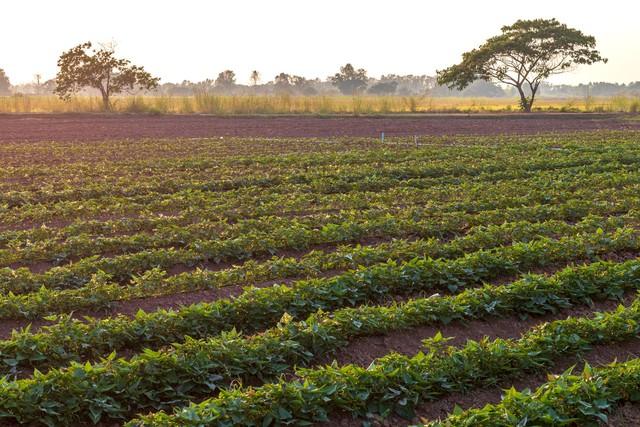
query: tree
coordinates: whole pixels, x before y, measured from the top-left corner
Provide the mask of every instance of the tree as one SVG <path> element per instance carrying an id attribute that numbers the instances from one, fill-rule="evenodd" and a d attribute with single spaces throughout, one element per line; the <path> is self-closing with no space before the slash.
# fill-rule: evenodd
<path id="1" fill-rule="evenodd" d="M 230 89 L 235 85 L 236 81 L 235 72 L 231 70 L 226 70 L 219 73 L 215 81 L 215 85 L 223 89 Z"/>
<path id="2" fill-rule="evenodd" d="M 305 77 L 295 75 L 290 78 L 291 83 L 298 92 L 303 95 L 308 96 L 316 95 L 317 91 L 315 87 L 313 87 L 313 80 L 306 79 Z"/>
<path id="3" fill-rule="evenodd" d="M 51 78 L 53 79 L 46 80 L 41 86 L 42 93 L 49 94 L 53 94 L 55 93 L 56 83 L 55 78 Z"/>
<path id="4" fill-rule="evenodd" d="M 0 68 L 0 96 L 10 95 L 11 91 L 10 90 L 11 86 L 10 81 L 4 70 Z"/>
<path id="5" fill-rule="evenodd" d="M 104 110 L 109 111 L 111 108 L 110 99 L 112 95 L 126 91 L 141 90 L 150 90 L 156 88 L 160 79 L 152 76 L 140 66 L 131 65 L 130 61 L 126 59 L 119 59 L 114 56 L 114 49 L 110 47 L 103 47 L 98 50 L 92 48 L 92 42 L 85 42 L 63 53 L 58 60 L 59 70 L 56 77 L 56 87 L 55 92 L 61 99 L 68 100 L 75 93 L 87 87 L 93 88 L 100 91 L 102 98 Z"/>
<path id="6" fill-rule="evenodd" d="M 366 71 L 363 68 L 356 70 L 351 63 L 349 63 L 340 68 L 340 72 L 328 78 L 339 90 L 342 94 L 349 95 L 354 95 L 360 93 L 366 88 L 368 79 Z"/>
<path id="7" fill-rule="evenodd" d="M 250 79 L 252 86 L 257 86 L 260 80 L 260 75 L 258 71 L 256 70 L 255 70 L 251 72 Z"/>
<path id="8" fill-rule="evenodd" d="M 274 89 L 276 93 L 283 94 L 287 94 L 291 93 L 292 87 L 292 79 L 290 75 L 286 73 L 282 72 L 275 76 L 274 81 Z"/>
<path id="9" fill-rule="evenodd" d="M 476 97 L 497 98 L 501 97 L 508 96 L 507 92 L 500 86 L 494 83 L 483 80 L 477 80 L 471 84 L 461 92 L 459 94 L 460 96 L 465 97 Z"/>
<path id="10" fill-rule="evenodd" d="M 368 89 L 368 93 L 376 95 L 390 95 L 395 93 L 398 86 L 398 81 L 385 81 L 383 82 L 379 82 L 375 84 Z"/>
<path id="11" fill-rule="evenodd" d="M 438 72 L 438 84 L 462 90 L 474 81 L 479 79 L 507 84 L 516 88 L 519 95 L 522 110 L 530 112 L 534 103 L 537 91 L 542 81 L 553 75 L 566 72 L 581 64 L 589 65 L 598 62 L 607 62 L 595 48 L 596 42 L 594 37 L 585 35 L 580 31 L 559 23 L 556 19 L 537 19 L 535 20 L 519 20 L 512 25 L 501 27 L 502 34 L 491 38 L 478 48 L 463 54 L 462 62 Z"/>

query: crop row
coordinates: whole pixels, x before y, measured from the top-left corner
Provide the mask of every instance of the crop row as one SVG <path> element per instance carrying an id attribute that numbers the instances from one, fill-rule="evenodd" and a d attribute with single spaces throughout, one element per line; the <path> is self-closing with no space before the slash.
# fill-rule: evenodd
<path id="1" fill-rule="evenodd" d="M 437 166 L 451 158 L 478 159 L 478 164 L 485 163 L 495 157 L 488 149 L 480 147 L 472 152 L 453 154 L 446 151 L 432 149 L 408 150 L 389 146 L 382 150 L 380 145 L 369 144 L 358 148 L 364 149 L 344 151 L 335 145 L 326 151 L 306 154 L 281 152 L 274 155 L 262 155 L 257 151 L 247 156 L 238 156 L 221 159 L 208 153 L 196 153 L 192 155 L 133 161 L 114 161 L 108 158 L 97 162 L 66 163 L 63 169 L 57 163 L 51 166 L 44 164 L 31 165 L 27 162 L 22 162 L 19 167 L 5 168 L 0 173 L 0 177 L 9 178 L 16 176 L 25 177 L 45 177 L 47 182 L 54 184 L 45 186 L 41 193 L 52 194 L 56 188 L 61 193 L 66 193 L 78 183 L 91 182 L 95 190 L 119 182 L 129 182 L 137 178 L 146 187 L 157 184 L 161 175 L 169 178 L 167 185 L 172 185 L 176 179 L 195 180 L 205 179 L 215 173 L 225 177 L 227 181 L 262 175 L 280 176 L 295 173 L 312 173 L 319 170 L 348 169 L 354 165 L 363 166 L 375 164 L 394 165 L 404 165 L 414 163 Z M 610 149 L 606 149 L 603 154 L 616 154 Z M 129 189 L 125 187 L 120 189 L 111 189 L 116 192 Z M 150 187 L 156 192 L 164 187 Z M 564 157 L 554 153 L 548 153 L 555 157 Z M 35 185 L 28 189 L 38 189 Z M 131 195 L 127 191 L 122 195 Z"/>
<path id="2" fill-rule="evenodd" d="M 585 180 L 579 182 L 572 181 L 560 186 L 547 182 L 538 187 L 534 182 L 511 183 L 503 188 L 499 186 L 494 187 L 494 193 L 478 197 L 474 192 L 452 199 L 449 194 L 445 194 L 446 200 L 440 200 L 429 191 L 392 194 L 391 198 L 384 198 L 381 203 L 370 203 L 381 195 L 360 195 L 360 200 L 347 197 L 342 199 L 349 201 L 349 209 L 359 209 L 355 211 L 348 211 L 343 203 L 328 203 L 326 207 L 316 206 L 314 211 L 292 218 L 273 216 L 245 219 L 229 224 L 228 219 L 215 221 L 205 219 L 191 224 L 181 224 L 178 218 L 173 222 L 165 221 L 153 229 L 153 234 L 137 233 L 126 235 L 120 233 L 112 237 L 97 236 L 92 233 L 69 235 L 62 242 L 58 236 L 35 240 L 35 236 L 42 236 L 43 231 L 19 232 L 7 241 L 7 248 L 0 251 L 0 265 L 40 260 L 61 262 L 69 258 L 89 256 L 102 253 L 127 253 L 151 248 L 174 247 L 184 247 L 195 241 L 203 240 L 236 238 L 248 233 L 259 231 L 267 233 L 274 229 L 303 226 L 309 228 L 336 223 L 395 212 L 394 202 L 401 198 L 403 212 L 412 207 L 438 204 L 437 213 L 466 211 L 475 212 L 489 207 L 516 206 L 522 204 L 543 203 L 553 200 L 558 203 L 570 197 L 577 198 L 589 191 L 593 194 L 612 187 L 614 182 Z M 640 173 L 636 178 L 626 177 L 624 183 L 640 183 Z M 105 227 L 114 225 L 106 223 L 100 231 L 110 232 Z M 623 183 L 619 181 L 614 184 L 618 187 Z M 315 206 L 319 201 L 313 200 Z"/>
<path id="3" fill-rule="evenodd" d="M 178 265 L 195 266 L 212 262 L 248 259 L 255 256 L 272 254 L 279 249 L 308 247 L 319 244 L 358 241 L 368 237 L 383 236 L 387 238 L 412 236 L 423 237 L 439 237 L 459 234 L 470 226 L 490 224 L 527 219 L 536 220 L 554 218 L 569 220 L 579 219 L 589 214 L 604 215 L 623 213 L 637 208 L 640 198 L 632 197 L 614 204 L 609 200 L 600 200 L 594 197 L 595 201 L 570 201 L 557 205 L 545 205 L 523 206 L 512 209 L 501 209 L 482 211 L 477 214 L 446 213 L 438 217 L 412 208 L 398 211 L 394 217 L 386 213 L 372 213 L 369 218 L 349 220 L 336 224 L 328 224 L 318 229 L 301 227 L 283 227 L 279 232 L 246 234 L 236 239 L 204 241 L 192 244 L 193 249 L 155 249 L 108 258 L 88 257 L 75 263 L 50 269 L 42 274 L 35 274 L 25 268 L 14 269 L 0 268 L 0 289 L 4 293 L 12 292 L 16 294 L 34 292 L 43 286 L 49 289 L 78 288 L 89 282 L 93 274 L 102 271 L 118 282 L 123 283 L 148 270 L 159 267 L 165 269 Z"/>
<path id="4" fill-rule="evenodd" d="M 186 228 L 199 227 L 198 223 L 208 223 L 219 222 L 220 227 L 228 226 L 228 221 L 235 222 L 250 219 L 255 220 L 265 216 L 303 216 L 354 209 L 386 209 L 395 205 L 400 198 L 407 204 L 420 204 L 428 207 L 433 203 L 446 206 L 456 201 L 462 205 L 472 206 L 473 200 L 467 195 L 457 195 L 453 197 L 444 188 L 437 191 L 430 189 L 413 190 L 396 188 L 384 193 L 365 193 L 357 192 L 333 197 L 309 194 L 288 194 L 286 200 L 269 196 L 251 197 L 240 196 L 243 205 L 255 207 L 253 213 L 241 219 L 235 217 L 243 213 L 238 211 L 238 206 L 236 202 L 215 203 L 207 201 L 209 195 L 201 193 L 188 195 L 190 204 L 186 210 L 179 211 L 169 216 L 163 215 L 154 216 L 150 213 L 135 217 L 101 220 L 77 220 L 71 224 L 60 228 L 42 227 L 23 230 L 7 230 L 0 233 L 0 244 L 11 249 L 17 249 L 45 240 L 60 241 L 77 235 L 130 235 L 145 231 L 164 234 L 174 231 L 178 227 Z M 526 188 L 530 189 L 538 186 L 531 182 L 513 184 L 510 191 L 515 192 L 521 186 L 520 194 L 525 194 Z M 459 189 L 475 193 L 481 190 L 483 186 L 463 186 Z M 493 200 L 496 196 L 484 195 L 481 200 Z M 447 210 L 458 210 L 462 209 L 449 206 Z"/>
<path id="5" fill-rule="evenodd" d="M 396 240 L 371 246 L 342 246 L 333 251 L 312 251 L 299 258 L 275 258 L 262 262 L 250 261 L 230 269 L 216 271 L 198 270 L 169 277 L 163 270 L 154 269 L 134 278 L 131 284 L 126 286 L 110 281 L 110 277 L 102 273 L 95 274 L 87 285 L 80 288 L 53 290 L 42 287 L 35 292 L 24 294 L 10 294 L 0 296 L 0 318 L 34 318 L 59 313 L 66 313 L 84 309 L 108 309 L 113 302 L 146 297 L 167 295 L 235 285 L 248 285 L 288 278 L 308 278 L 362 266 L 366 267 L 392 259 L 399 263 L 416 257 L 441 258 L 449 259 L 463 256 L 467 252 L 491 248 L 519 241 L 528 241 L 543 237 L 558 237 L 602 230 L 610 233 L 617 228 L 637 224 L 635 214 L 619 217 L 604 218 L 589 216 L 573 226 L 563 221 L 551 220 L 540 223 L 531 223 L 527 221 L 507 222 L 500 225 L 477 226 L 469 230 L 467 234 L 444 243 L 436 239 Z"/>
<path id="6" fill-rule="evenodd" d="M 284 164 L 293 162 L 295 156 L 312 159 L 314 155 L 337 154 L 343 153 L 347 157 L 350 153 L 378 149 L 382 146 L 369 138 L 341 138 L 338 143 L 337 139 L 316 138 L 282 138 L 265 140 L 264 138 L 209 138 L 187 139 L 180 138 L 171 140 L 161 139 L 136 140 L 133 145 L 131 140 L 87 141 L 75 141 L 71 142 L 51 141 L 33 143 L 28 146 L 18 143 L 6 143 L 1 147 L 8 168 L 22 169 L 41 165 L 44 169 L 51 169 L 63 162 L 73 166 L 88 168 L 110 162 L 118 164 L 118 169 L 128 168 L 133 171 L 151 163 L 165 164 L 169 167 L 187 167 L 191 163 L 197 165 L 204 164 L 219 165 L 217 164 L 242 165 L 248 158 L 264 159 L 266 164 Z M 628 138 L 614 133 L 608 134 L 617 145 L 625 143 Z M 592 134 L 585 134 L 593 148 L 609 148 L 597 143 L 597 139 Z M 281 155 L 282 159 L 266 161 Z M 3 168 L 2 173 L 9 172 Z M 407 150 L 392 150 L 400 152 Z"/>
<path id="7" fill-rule="evenodd" d="M 496 162 L 495 153 L 491 153 L 486 149 L 476 149 L 474 153 L 440 153 L 436 156 L 433 150 L 396 150 L 392 153 L 377 150 L 361 151 L 349 154 L 324 154 L 301 157 L 288 162 L 273 156 L 263 158 L 255 157 L 247 161 L 237 160 L 224 163 L 189 159 L 169 161 L 153 161 L 132 166 L 124 164 L 81 165 L 75 174 L 73 169 L 56 167 L 49 169 L 40 166 L 32 173 L 41 176 L 46 175 L 50 184 L 39 188 L 35 191 L 24 190 L 3 192 L 0 203 L 13 207 L 28 204 L 83 200 L 108 196 L 133 197 L 150 193 L 164 194 L 186 190 L 226 191 L 255 185 L 264 187 L 290 183 L 311 184 L 321 178 L 337 179 L 347 182 L 356 182 L 368 177 L 394 178 L 451 177 L 473 176 L 511 169 L 520 169 L 525 172 L 583 166 L 594 163 L 594 157 L 588 153 L 574 152 L 570 158 L 565 155 L 538 149 L 527 153 L 527 162 L 524 166 L 515 156 L 501 158 Z M 629 151 L 622 153 L 609 150 L 598 155 L 598 162 L 619 162 L 629 164 L 638 161 Z M 211 180 L 212 173 L 227 179 Z M 64 179 L 56 180 L 56 176 L 64 172 Z M 29 171 L 23 170 L 22 175 L 29 175 Z"/>
<path id="8" fill-rule="evenodd" d="M 203 338 L 234 329 L 249 333 L 272 327 L 286 314 L 296 319 L 302 319 L 319 310 L 328 311 L 370 303 L 380 303 L 399 295 L 415 295 L 421 292 L 445 292 L 458 293 L 467 288 L 501 276 L 516 274 L 537 267 L 575 260 L 594 259 L 600 254 L 622 251 L 637 251 L 640 247 L 640 235 L 630 229 L 621 229 L 611 234 L 599 232 L 556 240 L 544 238 L 527 243 L 519 243 L 486 251 L 482 250 L 454 260 L 438 260 L 419 258 L 400 264 L 390 262 L 352 271 L 330 278 L 297 281 L 290 287 L 282 285 L 268 288 L 249 288 L 236 298 L 196 304 L 173 311 L 139 312 L 133 319 L 123 316 L 104 319 L 87 319 L 80 321 L 67 316 L 58 317 L 58 322 L 35 333 L 28 330 L 13 333 L 11 338 L 0 342 L 0 356 L 8 369 L 64 364 L 71 360 L 84 360 L 104 357 L 115 351 L 160 347 L 167 344 L 183 341 L 186 337 Z"/>
<path id="9" fill-rule="evenodd" d="M 495 186 L 491 194 L 479 196 L 473 191 L 452 200 L 449 194 L 445 193 L 446 200 L 440 201 L 429 192 L 415 191 L 408 194 L 396 194 L 391 198 L 365 208 L 375 196 L 363 195 L 360 203 L 350 197 L 343 197 L 356 211 L 345 211 L 344 203 L 329 204 L 324 208 L 315 206 L 321 210 L 293 218 L 268 216 L 255 219 L 244 219 L 230 224 L 225 220 L 211 221 L 206 219 L 190 224 L 180 225 L 181 219 L 177 218 L 173 221 L 165 220 L 154 229 L 152 234 L 138 232 L 128 236 L 121 233 L 111 237 L 89 234 L 70 235 L 62 242 L 57 236 L 36 240 L 32 238 L 45 234 L 44 230 L 13 233 L 12 240 L 7 240 L 7 249 L 0 249 L 0 266 L 37 261 L 53 261 L 60 263 L 72 258 L 85 257 L 104 253 L 117 254 L 134 252 L 151 248 L 188 247 L 202 240 L 237 238 L 245 234 L 260 231 L 266 234 L 288 226 L 313 228 L 328 224 L 356 220 L 360 215 L 364 218 L 376 213 L 380 215 L 398 210 L 393 208 L 395 199 L 402 198 L 403 212 L 413 206 L 438 205 L 437 213 L 460 211 L 474 212 L 492 207 L 508 207 L 535 203 L 564 202 L 568 197 L 577 198 L 588 193 L 603 199 L 616 189 L 614 197 L 621 198 L 628 193 L 638 193 L 632 188 L 620 189 L 621 185 L 640 184 L 640 174 L 620 176 L 614 182 L 607 179 L 599 180 L 593 176 L 579 180 L 572 180 L 558 186 L 551 181 L 542 182 L 538 187 L 535 182 L 509 183 L 505 186 Z M 113 224 L 104 224 L 101 231 L 106 231 L 105 227 Z M 343 211 L 334 214 L 331 209 Z"/>
<path id="10" fill-rule="evenodd" d="M 322 211 L 329 207 L 342 209 L 369 208 L 378 206 L 383 207 L 394 204 L 397 199 L 426 203 L 430 201 L 444 203 L 456 200 L 469 202 L 471 193 L 480 193 L 484 200 L 492 194 L 482 194 L 488 182 L 456 182 L 445 185 L 434 185 L 428 182 L 420 185 L 420 181 L 412 180 L 411 187 L 393 187 L 387 190 L 373 193 L 358 191 L 328 195 L 301 192 L 295 187 L 285 187 L 282 195 L 257 191 L 246 191 L 221 194 L 212 192 L 184 192 L 174 195 L 174 199 L 154 198 L 141 204 L 129 199 L 111 199 L 105 200 L 110 206 L 104 210 L 116 208 L 122 211 L 138 210 L 143 209 L 148 213 L 158 209 L 165 210 L 169 207 L 178 213 L 171 218 L 147 218 L 163 222 L 143 224 L 148 229 L 166 225 L 185 226 L 197 216 L 199 220 L 234 220 L 242 216 L 247 217 L 271 216 L 287 212 L 305 212 L 315 210 Z M 526 189 L 536 188 L 540 191 L 553 189 L 557 192 L 560 188 L 552 184 L 552 180 L 539 176 L 535 176 L 531 178 L 505 181 L 491 180 L 492 184 L 501 190 L 495 194 L 526 194 Z M 88 220 L 86 225 L 81 221 L 66 227 L 47 230 L 50 238 L 69 236 L 83 233 L 130 232 L 130 224 L 124 224 L 111 220 L 108 228 L 98 228 Z M 42 234 L 43 230 L 31 229 L 29 230 L 8 230 L 0 234 L 0 242 L 9 243 L 17 239 L 32 240 Z M 601 174 L 597 184 L 600 188 L 604 185 L 621 185 L 620 178 L 632 183 L 633 178 L 617 170 L 618 181 L 612 181 L 611 177 Z M 37 216 L 39 212 L 50 212 L 52 207 L 44 205 L 29 206 L 30 213 Z M 73 205 L 68 205 L 69 209 L 83 210 L 96 201 Z M 568 182 L 563 184 L 565 188 L 576 190 L 575 186 Z M 575 178 L 568 175 L 576 185 Z M 581 177 L 582 187 L 586 185 Z M 254 211 L 249 211 L 248 207 L 253 207 Z M 97 205 L 90 209 L 101 207 Z"/>
<path id="11" fill-rule="evenodd" d="M 17 223 L 24 221 L 40 222 L 50 219 L 56 220 L 108 214 L 112 216 L 129 215 L 146 212 L 166 212 L 168 208 L 172 211 L 190 209 L 197 203 L 200 208 L 207 207 L 218 213 L 218 218 L 228 216 L 232 218 L 248 215 L 256 215 L 249 208 L 258 209 L 258 213 L 262 212 L 261 202 L 245 204 L 250 198 L 240 196 L 246 192 L 228 194 L 202 190 L 186 190 L 165 196 L 156 194 L 150 194 L 143 197 L 126 198 L 110 196 L 97 199 L 63 202 L 48 205 L 44 204 L 29 204 L 17 210 L 7 209 L 0 209 L 0 221 L 6 224 Z M 433 179 L 420 179 L 410 178 L 403 180 L 380 178 L 373 175 L 360 182 L 347 182 L 326 180 L 318 182 L 315 186 L 285 185 L 278 191 L 272 190 L 266 197 L 275 203 L 265 205 L 270 212 L 277 206 L 287 206 L 282 201 L 276 202 L 279 193 L 286 195 L 306 193 L 311 194 L 347 194 L 351 192 L 378 192 L 395 188 L 401 184 L 408 190 L 412 188 L 425 189 L 438 188 Z M 632 165 L 604 164 L 596 164 L 569 170 L 565 174 L 574 179 L 584 179 L 585 175 L 598 173 L 604 176 L 623 176 L 628 173 L 635 173 Z M 520 175 L 531 178 L 531 173 L 516 171 L 512 173 L 496 172 L 496 176 L 487 176 L 485 182 L 508 181 Z M 550 169 L 546 172 L 533 174 L 533 178 L 544 181 L 548 184 L 553 181 L 553 174 L 563 172 Z M 259 199 L 265 197 L 265 192 L 257 188 L 250 193 Z M 456 184 L 462 181 L 458 178 L 449 179 L 449 184 Z M 547 175 L 546 181 L 541 179 Z M 294 204 L 291 209 L 297 209 Z"/>
<path id="12" fill-rule="evenodd" d="M 79 234 L 106 233 L 124 234 L 144 229 L 149 230 L 164 226 L 184 226 L 194 221 L 206 221 L 233 220 L 279 214 L 286 212 L 322 211 L 324 206 L 341 209 L 384 207 L 392 205 L 399 199 L 405 200 L 409 203 L 448 202 L 452 194 L 457 194 L 456 199 L 468 200 L 475 193 L 483 193 L 487 183 L 472 182 L 441 186 L 426 183 L 421 185 L 413 179 L 410 187 L 392 187 L 384 192 L 354 192 L 329 195 L 300 193 L 294 188 L 286 188 L 282 197 L 276 194 L 259 191 L 255 194 L 245 192 L 223 194 L 208 192 L 182 192 L 169 199 L 158 197 L 139 204 L 130 199 L 106 199 L 103 203 L 99 201 L 89 201 L 56 206 L 38 205 L 29 206 L 23 213 L 12 212 L 15 221 L 35 221 L 51 215 L 58 219 L 70 216 L 76 217 L 93 212 L 103 216 L 107 213 L 112 216 L 137 211 L 144 221 L 133 218 L 110 220 L 104 224 L 94 221 L 81 221 L 63 228 L 34 228 L 18 231 L 6 231 L 0 234 L 0 242 L 14 249 L 17 242 L 33 242 L 42 238 L 57 238 Z M 557 193 L 560 189 L 557 184 L 553 184 L 555 176 L 544 177 L 538 176 L 531 179 L 502 182 L 493 182 L 495 194 L 525 195 L 527 191 L 537 187 L 540 192 L 552 186 Z M 626 181 L 627 185 L 638 180 L 631 175 L 623 174 L 621 170 L 616 170 L 615 175 L 602 177 L 603 182 L 598 186 L 619 186 Z M 574 190 L 579 182 L 582 188 L 588 185 L 583 176 L 577 181 L 575 176 L 568 175 L 563 187 Z M 172 217 L 148 217 L 153 211 L 165 212 L 171 209 Z M 2 222 L 8 225 L 11 221 L 6 216 Z M 139 228 L 135 230 L 136 221 Z"/>
<path id="13" fill-rule="evenodd" d="M 444 420 L 430 423 L 424 427 L 500 427 L 546 425 L 571 425 L 588 426 L 609 425 L 609 415 L 623 402 L 637 402 L 640 394 L 640 359 L 636 358 L 623 363 L 614 363 L 605 367 L 593 368 L 587 363 L 579 374 L 574 374 L 572 369 L 552 378 L 534 391 L 526 390 L 520 392 L 512 388 L 506 391 L 500 403 L 487 405 L 480 409 L 471 409 L 467 411 L 457 410 Z M 634 422 L 629 418 L 627 422 Z"/>
<path id="14" fill-rule="evenodd" d="M 353 191 L 379 191 L 404 185 L 409 187 L 426 188 L 437 186 L 438 184 L 460 182 L 465 173 L 461 170 L 470 168 L 460 164 L 453 164 L 448 168 L 441 166 L 426 166 L 420 162 L 416 162 L 413 168 L 406 167 L 390 170 L 382 165 L 367 172 L 359 170 L 356 174 L 351 168 L 337 170 L 334 174 L 325 169 L 313 172 L 313 179 L 307 177 L 293 174 L 289 171 L 283 175 L 274 175 L 259 176 L 251 180 L 244 177 L 238 178 L 238 185 L 232 185 L 226 188 L 225 180 L 220 176 L 204 185 L 173 192 L 153 192 L 137 196 L 120 196 L 106 195 L 94 198 L 53 202 L 49 204 L 37 203 L 17 204 L 15 208 L 7 204 L 1 205 L 3 214 L 0 218 L 6 221 L 19 218 L 20 212 L 26 213 L 40 207 L 45 211 L 63 213 L 79 207 L 86 209 L 110 206 L 124 213 L 145 206 L 149 209 L 161 202 L 179 206 L 185 195 L 203 193 L 209 194 L 217 201 L 231 200 L 234 190 L 243 189 L 262 190 L 261 193 L 271 196 L 279 193 L 284 194 L 309 193 L 332 194 Z M 611 172 L 629 170 L 630 165 L 603 162 L 593 164 L 593 158 L 580 161 L 570 161 L 557 164 L 541 162 L 531 169 L 536 172 L 549 172 L 555 169 L 560 173 L 564 167 L 574 171 Z M 504 171 L 504 161 L 491 165 L 490 172 L 483 178 L 492 181 L 496 180 L 494 173 L 503 180 L 513 177 L 529 177 L 533 172 L 520 168 Z"/>
<path id="15" fill-rule="evenodd" d="M 508 285 L 467 290 L 456 296 L 423 298 L 387 307 L 363 307 L 316 314 L 301 322 L 283 320 L 277 327 L 255 336 L 244 338 L 236 332 L 225 333 L 220 336 L 205 340 L 192 340 L 159 352 L 146 351 L 130 360 L 110 358 L 96 364 L 75 364 L 68 368 L 51 370 L 45 374 L 36 374 L 32 379 L 19 381 L 10 387 L 21 389 L 20 399 L 27 397 L 37 407 L 55 408 L 66 401 L 64 420 L 76 419 L 90 413 L 95 423 L 100 417 L 119 418 L 149 409 L 167 408 L 180 402 L 206 397 L 218 389 L 228 386 L 232 381 L 255 382 L 256 378 L 265 381 L 275 381 L 277 376 L 295 366 L 307 365 L 319 355 L 323 355 L 345 345 L 356 336 L 371 335 L 428 324 L 505 315 L 541 314 L 598 299 L 617 297 L 627 290 L 640 288 L 640 261 L 634 260 L 622 264 L 599 263 L 577 268 L 568 268 L 552 277 L 530 276 Z M 109 410 L 92 406 L 95 401 L 109 402 Z M 39 401 L 34 402 L 32 390 L 37 388 Z M 14 408 L 14 403 L 5 401 L 5 405 Z M 0 404 L 0 413 L 6 409 Z"/>
<path id="16" fill-rule="evenodd" d="M 245 152 L 251 156 L 221 159 L 206 150 L 199 151 L 208 142 L 191 144 L 195 151 L 190 155 L 181 147 L 173 147 L 174 158 L 157 159 L 153 154 L 146 161 L 132 161 L 127 157 L 114 161 L 108 155 L 101 162 L 73 163 L 66 162 L 65 167 L 56 162 L 51 166 L 40 163 L 30 166 L 28 162 L 20 161 L 18 168 L 7 167 L 0 171 L 0 175 L 10 180 L 3 194 L 17 188 L 10 183 L 13 177 L 20 179 L 25 183 L 24 187 L 33 189 L 45 196 L 51 193 L 61 192 L 63 198 L 75 190 L 86 187 L 92 191 L 109 191 L 126 195 L 140 191 L 137 187 L 148 188 L 153 191 L 162 191 L 162 183 L 170 187 L 175 180 L 203 180 L 215 175 L 222 181 L 252 173 L 257 170 L 264 175 L 276 175 L 289 174 L 293 171 L 326 170 L 334 165 L 348 169 L 357 164 L 360 171 L 364 165 L 375 165 L 373 171 L 362 171 L 373 175 L 381 166 L 410 161 L 444 167 L 450 170 L 476 167 L 480 170 L 479 165 L 497 159 L 504 165 L 511 165 L 516 158 L 519 167 L 535 164 L 598 158 L 623 162 L 632 162 L 635 151 L 632 141 L 614 137 L 604 145 L 595 141 L 575 143 L 575 139 L 563 137 L 552 140 L 517 138 L 499 137 L 500 150 L 480 144 L 467 147 L 424 147 L 418 150 L 408 150 L 365 144 L 354 145 L 349 141 L 344 141 L 339 144 L 325 144 L 321 141 L 316 141 L 317 146 L 324 146 L 323 152 L 306 155 L 286 154 L 288 146 L 282 144 L 283 152 L 277 155 L 261 156 L 261 147 L 252 152 Z M 77 144 L 71 148 L 66 146 L 67 156 L 72 158 L 78 148 Z M 95 146 L 90 154 L 99 154 L 105 147 Z M 348 146 L 358 147 L 358 151 L 344 151 L 343 147 Z M 524 166 L 520 160 L 525 152 L 527 161 Z M 252 141 L 243 141 L 242 146 L 252 145 Z M 246 153 L 239 147 L 235 147 L 239 154 Z M 277 146 L 277 142 L 272 141 L 268 145 Z M 298 141 L 288 141 L 293 147 Z M 558 145 L 566 148 L 558 150 Z M 103 183 L 98 189 L 98 182 Z"/>
<path id="17" fill-rule="evenodd" d="M 412 357 L 396 354 L 391 354 L 376 360 L 367 368 L 351 365 L 341 367 L 334 365 L 312 369 L 300 369 L 296 371 L 297 381 L 286 378 L 254 388 L 238 388 L 220 391 L 219 396 L 177 411 L 173 416 L 162 412 L 131 421 L 127 426 L 265 426 L 289 424 L 302 425 L 329 420 L 330 415 L 340 411 L 363 417 L 378 415 L 385 417 L 393 413 L 409 419 L 414 418 L 414 409 L 421 402 L 435 399 L 452 392 L 463 392 L 474 388 L 492 385 L 502 380 L 540 371 L 551 366 L 558 357 L 574 355 L 588 351 L 592 345 L 626 341 L 637 337 L 640 330 L 640 300 L 636 300 L 629 308 L 620 307 L 614 312 L 597 314 L 591 318 L 570 318 L 540 325 L 527 332 L 518 340 L 505 339 L 470 341 L 460 349 L 446 346 L 446 339 L 439 335 L 425 342 L 428 353 L 420 353 Z"/>

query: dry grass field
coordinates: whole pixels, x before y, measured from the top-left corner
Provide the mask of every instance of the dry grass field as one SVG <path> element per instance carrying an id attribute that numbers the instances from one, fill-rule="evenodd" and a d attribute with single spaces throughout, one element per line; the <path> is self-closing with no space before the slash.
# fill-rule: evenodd
<path id="1" fill-rule="evenodd" d="M 114 97 L 112 104 L 114 112 L 133 113 L 177 114 L 210 114 L 231 115 L 254 114 L 364 114 L 423 113 L 472 113 L 515 112 L 519 110 L 517 99 L 499 98 L 452 98 L 381 96 L 235 96 L 200 95 L 187 97 L 151 96 L 137 96 Z M 80 96 L 74 97 L 69 101 L 63 101 L 53 96 L 12 96 L 0 98 L 0 113 L 67 113 L 102 112 L 102 101 L 97 97 Z M 558 99 L 543 97 L 537 101 L 534 110 L 545 112 L 625 112 L 636 113 L 640 111 L 640 98 L 626 97 Z"/>

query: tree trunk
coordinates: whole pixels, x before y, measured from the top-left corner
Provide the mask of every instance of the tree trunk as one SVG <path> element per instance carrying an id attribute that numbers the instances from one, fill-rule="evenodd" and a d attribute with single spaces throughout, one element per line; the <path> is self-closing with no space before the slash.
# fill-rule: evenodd
<path id="1" fill-rule="evenodd" d="M 103 93 L 102 95 L 103 107 L 104 111 L 110 111 L 110 102 L 109 97 L 107 94 Z"/>
<path id="2" fill-rule="evenodd" d="M 103 106 L 103 110 L 107 112 L 111 111 L 110 105 L 109 92 L 108 88 L 106 88 L 102 85 L 97 86 L 97 88 L 100 92 L 102 97 Z"/>
<path id="3" fill-rule="evenodd" d="M 527 112 L 531 112 L 532 107 L 534 103 L 536 95 L 539 85 L 537 84 L 533 86 L 530 85 L 531 92 L 531 96 L 529 100 L 529 111 Z"/>
<path id="4" fill-rule="evenodd" d="M 523 88 L 518 86 L 517 89 L 519 93 L 521 99 L 520 102 L 521 109 L 523 112 L 530 113 L 532 108 L 532 99 L 527 98 L 523 89 L 521 89 Z"/>

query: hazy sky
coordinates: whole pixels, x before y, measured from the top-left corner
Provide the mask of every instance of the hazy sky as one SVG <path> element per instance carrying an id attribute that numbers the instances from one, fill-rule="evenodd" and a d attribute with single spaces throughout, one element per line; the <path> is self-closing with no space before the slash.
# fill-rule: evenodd
<path id="1" fill-rule="evenodd" d="M 626 82 L 640 80 L 640 2 L 636 0 L 581 1 L 577 0 L 537 0 L 533 2 L 513 0 L 454 1 L 404 0 L 385 1 L 335 0 L 229 0 L 225 1 L 73 0 L 3 0 L 0 22 L 0 67 L 5 69 L 13 83 L 29 82 L 37 72 L 50 79 L 56 72 L 56 61 L 61 52 L 83 41 L 116 41 L 119 54 L 161 77 L 163 81 L 202 80 L 228 68 L 235 70 L 240 82 L 247 82 L 251 70 L 257 69 L 267 81 L 280 72 L 325 78 L 347 62 L 367 69 L 372 76 L 389 73 L 404 74 L 431 74 L 458 61 L 462 52 L 475 47 L 488 37 L 497 34 L 501 26 L 522 18 L 553 17 L 596 37 L 601 52 L 610 59 L 608 64 L 581 68 L 573 73 L 554 79 L 557 83 L 600 81 Z"/>

